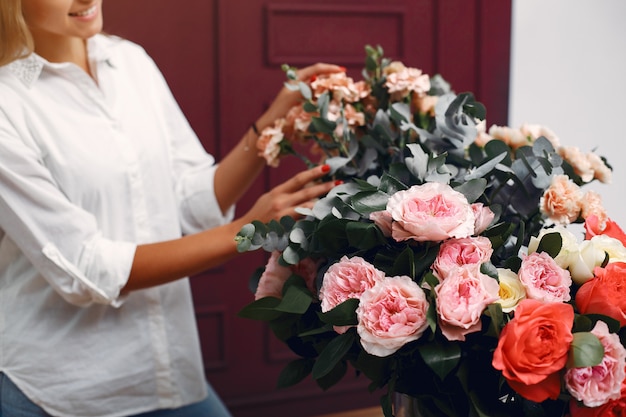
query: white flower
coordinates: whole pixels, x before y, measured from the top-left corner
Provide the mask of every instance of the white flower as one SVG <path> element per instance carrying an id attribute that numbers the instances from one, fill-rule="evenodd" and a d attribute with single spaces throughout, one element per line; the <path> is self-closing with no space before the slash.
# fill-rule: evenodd
<path id="1" fill-rule="evenodd" d="M 500 287 L 499 292 L 500 299 L 497 301 L 501 306 L 503 312 L 507 313 L 513 311 L 522 300 L 526 298 L 525 288 L 520 281 L 516 273 L 509 269 L 502 268 L 498 268 L 498 278 Z"/>

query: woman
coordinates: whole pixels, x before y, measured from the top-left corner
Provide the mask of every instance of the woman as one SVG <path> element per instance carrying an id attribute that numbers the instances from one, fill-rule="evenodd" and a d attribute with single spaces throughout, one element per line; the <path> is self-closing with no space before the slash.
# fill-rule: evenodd
<path id="1" fill-rule="evenodd" d="M 175 102 L 160 72 L 141 48 L 127 41 L 102 34 L 102 0 L 1 0 L 0 13 L 0 416 L 131 416 L 229 416 L 228 412 L 205 382 L 187 276 L 215 266 L 236 255 L 234 237 L 243 225 L 254 219 L 266 220 L 296 213 L 294 209 L 329 191 L 334 183 L 316 182 L 329 170 L 326 166 L 304 171 L 262 196 L 245 215 L 233 221 L 233 206 L 265 166 L 254 150 L 255 129 L 250 129 L 219 165 L 205 152 Z M 283 88 L 267 111 L 256 122 L 256 130 L 268 125 L 295 104 L 296 94 Z M 297 77 L 305 81 L 316 74 L 341 70 L 335 65 L 319 64 L 300 70 Z"/>

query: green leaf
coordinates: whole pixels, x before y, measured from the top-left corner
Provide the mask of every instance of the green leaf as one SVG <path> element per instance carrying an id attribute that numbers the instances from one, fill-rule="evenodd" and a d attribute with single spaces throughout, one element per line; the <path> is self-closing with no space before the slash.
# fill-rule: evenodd
<path id="1" fill-rule="evenodd" d="M 501 304 L 497 303 L 492 303 L 487 306 L 487 315 L 491 318 L 491 322 L 487 334 L 495 337 L 499 337 L 501 330 L 504 326 L 504 316 Z"/>
<path id="2" fill-rule="evenodd" d="M 284 388 L 292 386 L 302 381 L 310 374 L 313 367 L 314 361 L 313 359 L 299 358 L 287 364 L 278 377 L 277 388 Z"/>
<path id="3" fill-rule="evenodd" d="M 317 380 L 329 374 L 348 352 L 351 348 L 356 339 L 356 331 L 347 331 L 346 333 L 339 335 L 329 342 L 325 349 L 321 353 L 313 367 L 312 372 L 312 377 Z"/>
<path id="4" fill-rule="evenodd" d="M 550 256 L 555 259 L 561 250 L 562 246 L 562 238 L 559 232 L 555 232 L 553 233 L 547 233 L 543 236 L 538 245 L 537 252 L 546 252 Z"/>
<path id="5" fill-rule="evenodd" d="M 432 370 L 442 380 L 457 366 L 461 358 L 461 349 L 458 343 L 450 342 L 442 343 L 437 340 L 433 340 L 433 341 L 419 345 L 418 349 L 422 357 L 426 363 Z"/>
<path id="6" fill-rule="evenodd" d="M 402 252 L 398 254 L 394 263 L 393 268 L 391 272 L 391 276 L 401 276 L 405 275 L 411 277 L 413 280 L 415 277 L 415 259 L 413 250 L 408 246 Z"/>
<path id="7" fill-rule="evenodd" d="M 347 371 L 348 366 L 346 361 L 340 361 L 335 365 L 331 371 L 322 377 L 316 380 L 318 386 L 324 390 L 328 389 L 340 381 L 345 375 Z"/>
<path id="8" fill-rule="evenodd" d="M 241 317 L 255 320 L 270 321 L 283 314 L 275 309 L 281 303 L 280 299 L 273 297 L 264 297 L 249 304 L 239 311 L 238 316 Z"/>
<path id="9" fill-rule="evenodd" d="M 313 296 L 307 288 L 302 278 L 293 274 L 285 283 L 283 289 L 283 297 L 279 305 L 275 308 L 277 311 L 289 313 L 302 314 L 307 311 L 312 301 Z"/>
<path id="10" fill-rule="evenodd" d="M 349 222 L 346 227 L 346 232 L 349 244 L 354 247 L 363 250 L 371 249 L 384 244 L 386 241 L 379 228 L 374 223 L 354 222 Z"/>
<path id="11" fill-rule="evenodd" d="M 579 332 L 573 334 L 574 338 L 570 346 L 569 356 L 568 358 L 567 367 L 570 368 L 589 367 L 598 365 L 601 363 L 604 356 L 604 348 L 597 336 L 590 332 Z"/>
<path id="12" fill-rule="evenodd" d="M 355 298 L 351 298 L 341 303 L 332 309 L 324 313 L 319 312 L 318 315 L 323 322 L 326 323 L 339 326 L 346 326 L 358 324 L 356 310 L 359 304 L 359 299 Z"/>

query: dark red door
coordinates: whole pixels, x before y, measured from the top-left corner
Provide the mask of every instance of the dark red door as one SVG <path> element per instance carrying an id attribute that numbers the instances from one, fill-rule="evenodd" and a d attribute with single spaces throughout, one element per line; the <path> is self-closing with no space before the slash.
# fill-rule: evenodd
<path id="1" fill-rule="evenodd" d="M 347 67 L 350 75 L 358 80 L 364 61 L 364 46 L 381 44 L 388 56 L 430 74 L 441 73 L 457 92 L 471 91 L 487 106 L 487 124 L 505 124 L 507 120 L 511 10 L 511 1 L 465 0 L 342 0 L 188 0 L 182 3 L 165 0 L 106 0 L 105 5 L 105 30 L 139 42 L 153 57 L 164 73 L 183 110 L 207 149 L 219 159 L 236 143 L 252 121 L 260 115 L 285 80 L 280 64 L 303 66 L 319 61 L 331 62 Z M 219 268 L 193 278 L 196 309 L 208 379 L 224 399 L 235 417 L 269 416 L 304 417 L 378 404 L 379 393 L 368 394 L 366 380 L 349 375 L 340 385 L 324 392 L 309 381 L 289 389 L 275 390 L 277 375 L 292 355 L 274 339 L 264 324 L 238 318 L 236 313 L 253 298 L 248 288 L 248 278 L 254 269 L 265 262 L 265 253 L 260 251 L 243 255 Z M 245 210 L 265 190 L 303 167 L 293 160 L 277 169 L 266 170 L 253 189 L 239 205 L 238 212 Z"/>

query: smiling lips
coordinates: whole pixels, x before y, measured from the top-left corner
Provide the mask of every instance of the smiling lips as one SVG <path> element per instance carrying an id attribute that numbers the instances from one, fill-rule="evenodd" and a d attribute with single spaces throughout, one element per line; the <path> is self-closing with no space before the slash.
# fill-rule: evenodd
<path id="1" fill-rule="evenodd" d="M 96 4 L 88 9 L 80 12 L 69 13 L 69 16 L 74 17 L 85 17 L 91 15 L 95 13 L 97 9 L 97 8 Z"/>

